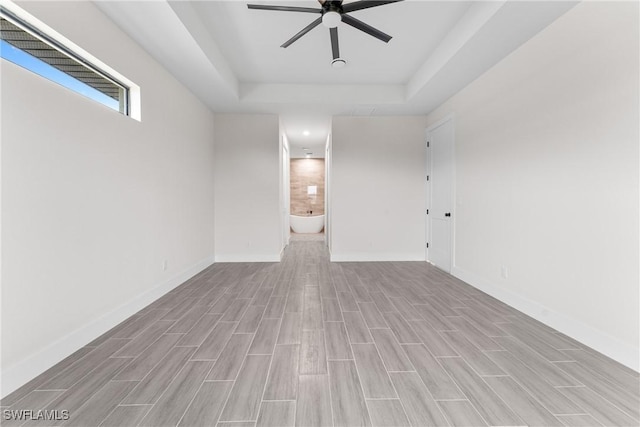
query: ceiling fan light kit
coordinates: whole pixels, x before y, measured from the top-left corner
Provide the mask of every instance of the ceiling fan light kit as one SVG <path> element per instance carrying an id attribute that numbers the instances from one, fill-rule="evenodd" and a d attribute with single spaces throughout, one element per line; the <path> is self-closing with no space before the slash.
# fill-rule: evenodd
<path id="1" fill-rule="evenodd" d="M 331 63 L 332 68 L 342 68 L 346 66 L 346 60 L 345 60 L 341 58 L 335 58 L 337 59 L 333 59 Z"/>
<path id="2" fill-rule="evenodd" d="M 325 27 L 329 28 L 332 50 L 333 59 L 331 63 L 332 68 L 343 68 L 346 64 L 346 60 L 340 57 L 338 39 L 338 25 L 342 22 L 368 34 L 386 43 L 393 37 L 351 16 L 348 13 L 360 10 L 397 2 L 403 0 L 362 0 L 349 3 L 343 5 L 343 0 L 318 0 L 321 5 L 320 9 L 304 7 L 260 5 L 252 4 L 247 5 L 249 9 L 296 12 L 321 14 L 321 17 L 316 19 L 296 34 L 290 39 L 281 45 L 282 48 L 286 48 L 303 36 L 322 23 Z"/>
<path id="3" fill-rule="evenodd" d="M 339 12 L 333 11 L 328 11 L 323 14 L 322 19 L 322 23 L 325 27 L 330 28 L 334 28 L 338 26 L 338 25 L 342 20 L 342 18 Z"/>

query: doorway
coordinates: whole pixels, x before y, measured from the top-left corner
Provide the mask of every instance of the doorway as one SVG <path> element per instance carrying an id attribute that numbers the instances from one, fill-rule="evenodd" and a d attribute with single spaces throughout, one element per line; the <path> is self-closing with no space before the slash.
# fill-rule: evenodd
<path id="1" fill-rule="evenodd" d="M 427 204 L 428 208 L 426 218 L 427 240 L 427 260 L 437 267 L 449 273 L 453 264 L 454 214 L 453 210 L 454 202 L 454 170 L 455 166 L 454 145 L 454 129 L 453 116 L 448 116 L 427 129 Z"/>

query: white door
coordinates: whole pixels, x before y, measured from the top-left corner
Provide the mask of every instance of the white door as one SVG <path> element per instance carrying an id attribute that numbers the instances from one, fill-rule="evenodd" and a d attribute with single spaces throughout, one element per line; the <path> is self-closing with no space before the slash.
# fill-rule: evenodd
<path id="1" fill-rule="evenodd" d="M 453 213 L 454 144 L 453 119 L 449 118 L 428 129 L 427 133 L 428 147 L 428 193 L 430 200 L 428 204 L 427 225 L 429 231 L 428 246 L 427 252 L 429 261 L 446 272 L 450 272 L 452 264 L 452 223 Z"/>

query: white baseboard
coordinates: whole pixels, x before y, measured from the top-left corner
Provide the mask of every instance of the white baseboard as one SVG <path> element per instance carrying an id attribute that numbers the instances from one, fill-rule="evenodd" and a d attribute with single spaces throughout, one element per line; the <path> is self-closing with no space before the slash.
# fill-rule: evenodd
<path id="1" fill-rule="evenodd" d="M 578 320 L 552 310 L 534 301 L 520 295 L 498 287 L 472 274 L 457 267 L 453 267 L 451 274 L 463 281 L 511 306 L 533 318 L 563 333 L 620 363 L 636 371 L 640 370 L 639 361 L 640 349 L 634 347 L 604 333 Z"/>
<path id="2" fill-rule="evenodd" d="M 0 393 L 3 398 L 71 354 L 87 344 L 176 287 L 213 264 L 215 258 L 211 256 L 200 261 L 187 269 L 145 292 L 135 297 L 131 300 L 65 336 L 55 341 L 43 349 L 12 365 L 2 370 L 2 389 Z"/>
<path id="3" fill-rule="evenodd" d="M 330 252 L 330 262 L 377 262 L 400 261 L 424 261 L 424 253 L 336 253 Z"/>
<path id="4" fill-rule="evenodd" d="M 223 254 L 221 255 L 215 255 L 215 263 L 225 263 L 248 262 L 281 262 L 281 254 Z"/>

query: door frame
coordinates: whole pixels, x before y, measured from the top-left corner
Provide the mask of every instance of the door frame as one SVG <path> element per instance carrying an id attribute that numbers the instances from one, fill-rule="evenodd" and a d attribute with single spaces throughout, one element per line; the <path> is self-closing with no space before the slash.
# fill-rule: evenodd
<path id="1" fill-rule="evenodd" d="M 289 245 L 290 239 L 290 161 L 289 146 L 287 138 L 283 135 L 281 138 L 281 158 L 282 168 L 281 172 L 282 190 L 282 204 L 281 208 L 282 216 L 282 249 Z"/>
<path id="2" fill-rule="evenodd" d="M 455 113 L 451 113 L 430 125 L 425 131 L 426 168 L 425 184 L 426 209 L 430 210 L 432 205 L 431 180 L 427 180 L 426 177 L 431 177 L 432 161 L 430 147 L 427 146 L 434 130 L 448 122 L 451 122 L 452 130 L 452 135 L 451 154 L 453 159 L 451 175 L 450 202 L 452 216 L 450 222 L 450 267 L 449 274 L 456 267 L 455 256 L 455 246 L 457 210 L 455 205 L 456 197 L 456 158 L 455 143 L 456 139 L 455 130 Z M 429 249 L 426 244 L 431 242 L 431 223 L 430 216 L 425 212 L 425 235 L 426 239 L 425 246 L 425 261 L 430 263 L 429 256 Z"/>

